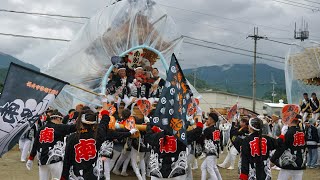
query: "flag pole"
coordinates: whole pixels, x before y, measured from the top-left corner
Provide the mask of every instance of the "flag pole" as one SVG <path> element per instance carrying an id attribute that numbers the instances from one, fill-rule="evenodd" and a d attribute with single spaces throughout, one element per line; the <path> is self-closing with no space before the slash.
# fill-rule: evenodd
<path id="1" fill-rule="evenodd" d="M 84 88 L 78 86 L 73 84 L 68 84 L 73 87 L 84 91 L 92 94 L 97 96 L 101 96 L 102 94 L 97 93 Z"/>

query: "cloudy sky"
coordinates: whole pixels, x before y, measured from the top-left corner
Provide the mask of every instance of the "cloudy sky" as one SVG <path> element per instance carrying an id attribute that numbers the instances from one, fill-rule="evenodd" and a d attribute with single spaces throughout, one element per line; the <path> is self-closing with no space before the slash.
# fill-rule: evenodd
<path id="1" fill-rule="evenodd" d="M 274 40 L 291 43 L 296 41 L 293 40 L 294 21 L 300 25 L 302 17 L 309 23 L 309 27 L 311 39 L 320 42 L 320 12 L 314 12 L 310 10 L 279 3 L 272 0 L 171 0 L 157 0 L 163 9 L 174 19 L 182 34 L 205 40 L 250 50 L 253 50 L 253 41 L 245 38 L 253 32 L 253 26 L 259 26 L 259 35 L 266 36 Z M 53 17 L 46 17 L 0 12 L 0 33 L 8 33 L 47 37 L 67 39 L 72 39 L 82 26 L 88 20 L 82 19 L 72 19 Z M 111 0 L 94 0 L 90 1 L 70 0 L 38 1 L 40 0 L 0 0 L 2 9 L 22 11 L 35 12 L 81 16 L 92 16 L 99 10 L 108 4 Z M 67 48 L 67 42 L 49 41 L 11 37 L 0 35 L 0 52 L 7 53 L 25 61 L 41 67 L 57 54 Z M 184 68 L 214 65 L 230 64 L 241 63 L 252 63 L 252 58 L 243 56 L 187 44 L 183 44 L 179 58 Z M 264 53 L 270 54 L 283 57 L 288 53 L 290 46 L 263 40 L 258 41 L 258 51 Z M 283 64 L 265 60 L 258 59 L 258 63 L 265 63 L 278 68 L 283 68 Z M 234 51 L 236 50 L 211 44 L 190 40 L 188 42 L 199 43 L 217 48 Z M 291 0 L 301 3 L 320 8 L 320 4 L 312 4 L 311 2 L 302 0 Z M 271 57 L 267 58 L 282 62 L 283 60 Z M 243 53 L 249 53 L 247 52 L 236 51 Z"/>

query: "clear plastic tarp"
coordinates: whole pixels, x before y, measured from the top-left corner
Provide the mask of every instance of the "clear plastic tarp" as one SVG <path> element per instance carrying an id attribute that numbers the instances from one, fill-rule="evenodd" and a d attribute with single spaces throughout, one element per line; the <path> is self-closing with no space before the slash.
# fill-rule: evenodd
<path id="1" fill-rule="evenodd" d="M 171 17 L 168 16 L 156 2 L 148 0 L 123 0 L 103 9 L 93 16 L 70 43 L 62 53 L 54 57 L 49 63 L 45 69 L 45 73 L 86 89 L 99 93 L 101 92 L 101 85 L 103 77 L 106 73 L 111 65 L 111 57 L 119 55 L 132 48 L 143 45 L 158 50 L 163 56 L 168 64 L 173 52 L 177 54 L 183 39 Z M 71 108 L 77 103 L 82 102 L 93 105 L 100 105 L 99 97 L 70 86 L 66 86 L 62 94 L 58 96 L 54 106 L 63 112 L 67 112 Z M 160 70 L 160 74 L 165 75 L 165 69 L 162 62 L 159 60 L 153 65 Z M 199 95 L 194 92 L 195 96 Z"/>
<path id="2" fill-rule="evenodd" d="M 312 41 L 306 41 L 298 44 L 292 45 L 287 56 L 285 64 L 286 91 L 287 93 L 288 103 L 298 104 L 302 98 L 303 93 L 308 93 L 310 97 L 312 92 L 316 92 L 314 93 L 320 94 L 320 87 L 319 89 L 320 81 L 320 43 Z"/>

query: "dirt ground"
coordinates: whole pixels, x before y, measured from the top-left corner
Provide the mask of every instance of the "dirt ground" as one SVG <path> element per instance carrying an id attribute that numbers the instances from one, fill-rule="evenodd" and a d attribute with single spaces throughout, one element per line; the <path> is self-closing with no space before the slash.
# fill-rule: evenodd
<path id="1" fill-rule="evenodd" d="M 17 148 L 15 148 L 3 156 L 0 160 L 0 180 L 38 180 L 38 167 L 35 161 L 32 171 L 28 171 L 25 166 L 25 163 L 20 162 L 20 153 Z M 320 180 L 320 168 L 316 169 L 309 169 L 304 172 L 303 180 Z M 234 180 L 238 179 L 237 170 L 229 170 L 218 168 L 224 180 Z M 135 180 L 137 179 L 132 171 L 129 171 L 129 177 L 123 177 L 112 175 L 111 178 L 113 180 Z M 201 175 L 200 169 L 199 169 L 193 171 L 195 180 L 199 180 Z M 272 169 L 273 179 L 277 179 L 278 171 Z M 218 161 L 220 163 L 223 161 L 225 156 L 226 156 L 226 152 L 221 155 Z M 198 161 L 199 168 L 200 168 L 201 162 L 202 161 Z"/>

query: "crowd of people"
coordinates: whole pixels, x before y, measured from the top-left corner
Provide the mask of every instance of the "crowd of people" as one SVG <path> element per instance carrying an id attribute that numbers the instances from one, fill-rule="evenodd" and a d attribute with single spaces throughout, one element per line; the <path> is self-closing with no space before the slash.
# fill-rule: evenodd
<path id="1" fill-rule="evenodd" d="M 198 179 L 192 175 L 192 169 L 197 168 L 198 159 L 203 159 L 201 166 L 201 180 L 207 179 L 207 173 L 210 179 L 222 179 L 218 167 L 231 170 L 235 169 L 235 162 L 239 154 L 238 172 L 240 179 L 271 179 L 271 169 L 281 170 L 277 179 L 302 179 L 303 171 L 306 167 L 313 168 L 319 165 L 318 153 L 320 152 L 318 147 L 320 128 L 320 122 L 308 117 L 303 123 L 303 116 L 297 115 L 290 125 L 285 125 L 277 115 L 252 117 L 244 117 L 231 123 L 215 113 L 203 114 L 201 119 L 195 118 L 196 122 L 188 132 L 188 145 L 186 146 L 169 133 L 155 126 L 150 127 L 150 123 L 132 116 L 130 110 L 124 109 L 117 119 L 111 112 L 98 107 L 94 109 L 80 104 L 74 109 L 70 110 L 68 115 L 63 117 L 57 110 L 49 110 L 38 120 L 34 126 L 22 136 L 19 145 L 21 149 L 21 161 L 26 162 L 28 150 L 32 147 L 26 165 L 28 169 L 32 169 L 33 161 L 36 156 L 38 160 L 40 180 L 46 180 L 51 178 L 64 179 L 110 179 L 110 173 L 121 176 L 128 176 L 127 171 L 129 163 L 139 180 L 143 180 L 147 177 L 154 179 Z M 132 121 L 136 124 L 145 124 L 148 128 L 139 132 L 140 136 L 135 136 L 138 131 L 136 126 L 130 130 L 120 126 Z M 217 165 L 217 160 L 223 151 L 228 153 L 223 163 Z"/>
<path id="2" fill-rule="evenodd" d="M 236 169 L 235 162 L 239 154 L 238 170 L 239 179 L 262 180 L 271 179 L 271 169 L 281 170 L 277 179 L 284 180 L 291 178 L 297 180 L 302 179 L 303 171 L 306 167 L 313 168 L 319 165 L 318 153 L 319 153 L 320 122 L 318 120 L 320 112 L 319 102 L 314 92 L 310 100 L 305 92 L 301 105 L 301 111 L 289 125 L 283 123 L 279 116 L 251 116 L 241 117 L 237 116 L 232 120 L 227 120 L 217 112 L 213 112 L 206 114 L 198 107 L 196 113 L 191 117 L 186 118 L 186 126 L 188 130 L 186 136 L 187 144 L 183 143 L 168 130 L 150 124 L 149 119 L 153 118 L 154 110 L 142 119 L 133 115 L 132 108 L 139 99 L 149 100 L 150 104 L 157 103 L 166 81 L 159 77 L 159 71 L 150 64 L 141 66 L 129 67 L 126 62 L 132 61 L 125 56 L 124 63 L 116 64 L 109 78 L 105 96 L 101 96 L 101 103 L 105 106 L 92 108 L 81 104 L 71 109 L 65 117 L 57 110 L 49 109 L 39 119 L 32 128 L 22 135 L 19 144 L 21 151 L 21 161 L 26 163 L 28 169 L 32 169 L 34 158 L 38 160 L 40 180 L 47 180 L 53 178 L 64 180 L 69 179 L 81 180 L 110 179 L 111 172 L 118 176 L 128 176 L 127 169 L 130 164 L 138 180 L 145 180 L 148 176 L 153 180 L 168 179 L 172 180 L 199 179 L 199 177 L 193 177 L 192 170 L 198 167 L 198 159 L 202 159 L 201 170 L 201 180 L 208 179 L 219 180 L 223 178 L 220 173 L 218 167 L 230 170 Z M 222 164 L 216 164 L 220 154 L 227 151 L 227 155 Z M 119 107 L 123 103 L 123 107 Z"/>
<path id="3" fill-rule="evenodd" d="M 117 104 L 118 108 L 119 108 L 121 102 L 125 103 L 124 108 L 129 108 L 135 103 L 137 99 L 148 99 L 152 104 L 158 101 L 166 81 L 159 76 L 159 70 L 152 66 L 148 60 L 142 62 L 146 62 L 138 66 L 129 67 L 127 62 L 135 61 L 133 57 L 133 61 L 126 56 L 121 59 L 121 63 L 116 64 L 112 72 L 110 73 L 107 86 L 106 91 L 108 102 Z M 136 54 L 137 52 L 133 53 Z"/>
<path id="4" fill-rule="evenodd" d="M 20 140 L 22 154 L 21 161 L 25 162 L 27 158 L 26 151 L 27 153 L 33 139 L 33 144 L 26 165 L 29 170 L 32 168 L 35 157 L 38 159 L 39 171 L 39 176 L 41 180 L 46 180 L 51 178 L 64 179 L 110 179 L 110 174 L 111 170 L 115 175 L 128 176 L 127 169 L 129 162 L 138 179 L 141 180 L 146 179 L 146 176 L 163 177 L 174 177 L 186 174 L 183 164 L 184 160 L 187 156 L 186 147 L 167 132 L 155 126 L 152 127 L 142 119 L 138 119 L 132 116 L 130 109 L 124 109 L 117 120 L 110 111 L 102 110 L 99 106 L 94 110 L 87 106 L 79 105 L 74 109 L 70 110 L 68 115 L 64 117 L 56 110 L 49 110 L 35 123 L 34 127 L 24 134 Z M 121 124 L 125 126 L 131 123 L 136 124 L 146 124 L 146 131 L 141 131 L 139 136 L 132 136 L 139 131 L 135 128 L 129 130 L 125 127 L 120 129 Z M 190 142 L 194 139 L 190 137 L 200 137 L 202 131 L 203 125 L 200 120 L 194 129 L 188 132 Z M 172 157 L 177 162 L 176 167 L 171 167 Z M 30 140 L 29 147 L 22 145 L 27 139 Z M 163 162 L 160 168 L 156 158 L 160 158 Z M 113 128 L 111 127 L 112 121 L 116 121 Z M 210 132 L 208 132 L 210 141 Z M 212 119 L 212 123 L 216 122 Z"/>

